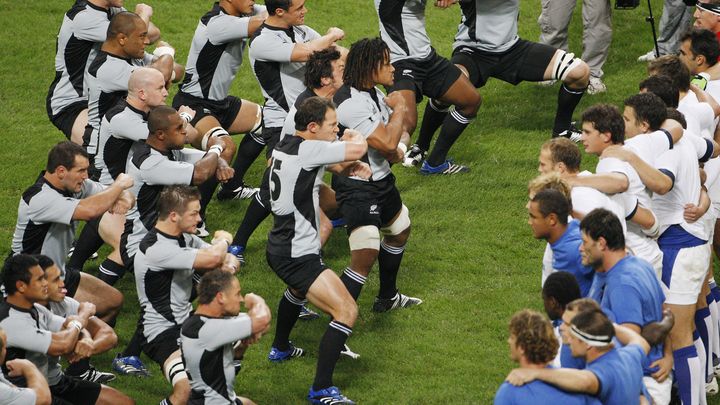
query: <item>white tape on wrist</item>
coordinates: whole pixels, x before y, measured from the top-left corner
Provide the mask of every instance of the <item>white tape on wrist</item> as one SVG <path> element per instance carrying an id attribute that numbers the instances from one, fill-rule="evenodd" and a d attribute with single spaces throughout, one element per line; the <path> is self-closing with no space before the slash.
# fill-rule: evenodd
<path id="1" fill-rule="evenodd" d="M 169 46 L 159 46 L 154 49 L 153 55 L 159 58 L 160 57 L 166 55 L 170 55 L 173 59 L 175 54 L 175 49 Z"/>
<path id="2" fill-rule="evenodd" d="M 223 150 L 224 150 L 222 146 L 218 144 L 212 146 L 208 149 L 207 153 L 215 153 L 219 158 L 221 154 Z"/>
<path id="3" fill-rule="evenodd" d="M 182 119 L 186 121 L 186 123 L 190 123 L 192 119 L 192 115 L 187 112 L 183 111 L 184 112 L 180 112 L 179 114 Z"/>
<path id="4" fill-rule="evenodd" d="M 404 143 L 400 142 L 398 145 L 398 148 L 402 150 L 403 156 L 405 155 L 407 151 L 407 147 Z"/>

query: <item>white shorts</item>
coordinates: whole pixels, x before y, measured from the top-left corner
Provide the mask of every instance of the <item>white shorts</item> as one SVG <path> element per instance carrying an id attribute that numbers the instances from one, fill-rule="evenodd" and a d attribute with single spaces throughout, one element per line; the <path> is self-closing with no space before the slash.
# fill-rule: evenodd
<path id="1" fill-rule="evenodd" d="M 670 375 L 664 382 L 660 383 L 650 376 L 643 376 L 643 382 L 648 392 L 652 399 L 651 403 L 655 405 L 666 405 L 670 404 L 672 383 L 672 375 Z"/>
<path id="2" fill-rule="evenodd" d="M 708 269 L 708 265 L 710 258 L 710 244 L 703 244 L 703 245 L 687 248 L 680 249 L 672 265 L 671 276 L 665 303 L 679 305 L 695 305 L 699 295 Z"/>

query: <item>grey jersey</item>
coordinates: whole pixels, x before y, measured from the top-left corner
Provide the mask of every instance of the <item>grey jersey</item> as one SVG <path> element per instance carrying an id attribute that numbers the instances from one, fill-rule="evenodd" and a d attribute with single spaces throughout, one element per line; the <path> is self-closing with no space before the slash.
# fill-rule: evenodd
<path id="1" fill-rule="evenodd" d="M 384 101 L 385 96 L 378 88 L 374 88 L 369 91 L 360 91 L 345 84 L 334 96 L 334 101 L 337 107 L 337 119 L 341 128 L 350 128 L 358 131 L 367 139 L 379 125 L 388 123 L 391 111 Z M 378 151 L 369 147 L 367 154 L 362 160 L 370 165 L 372 172 L 372 181 L 377 181 L 383 179 L 391 174 L 391 168 L 386 158 Z"/>
<path id="2" fill-rule="evenodd" d="M 18 206 L 18 215 L 12 243 L 12 254 L 42 254 L 51 258 L 59 268 L 64 278 L 65 272 L 64 265 L 75 234 L 76 222 L 72 220 L 75 210 L 81 199 L 99 192 L 103 190 L 103 186 L 90 180 L 85 180 L 79 193 L 71 193 L 54 188 L 44 177 L 44 171 L 34 184 L 24 192 Z"/>
<path id="3" fill-rule="evenodd" d="M 21 405 L 36 404 L 37 396 L 33 389 L 16 387 L 6 379 L 0 371 L 0 404 L 7 405 Z"/>
<path id="4" fill-rule="evenodd" d="M 215 3 L 212 9 L 201 18 L 195 31 L 188 56 L 184 81 L 180 86 L 180 91 L 199 98 L 221 101 L 228 97 L 231 84 L 242 62 L 243 54 L 249 35 L 249 16 L 237 17 L 226 13 L 219 4 Z M 266 7 L 255 4 L 253 11 L 253 15 L 263 12 Z"/>
<path id="5" fill-rule="evenodd" d="M 381 39 L 389 45 L 391 62 L 406 59 L 422 59 L 428 57 L 431 53 L 431 43 L 425 28 L 425 9 L 427 0 L 374 0 L 376 9 L 379 19 Z"/>
<path id="6" fill-rule="evenodd" d="M 150 64 L 153 55 L 146 54 L 146 58 L 142 60 L 125 58 L 100 50 L 94 60 L 90 63 L 86 77 L 88 92 L 88 123 L 92 128 L 88 149 L 88 153 L 93 154 L 97 153 L 99 130 L 101 119 L 111 107 L 127 96 L 129 79 L 132 72 L 136 69 Z"/>
<path id="7" fill-rule="evenodd" d="M 145 235 L 134 258 L 134 269 L 137 293 L 141 308 L 141 320 L 143 327 L 143 333 L 149 343 L 166 329 L 182 324 L 190 314 L 192 307 L 190 300 L 193 282 L 193 264 L 199 249 L 211 246 L 194 235 L 184 234 L 177 236 L 168 235 L 154 228 Z"/>
<path id="8" fill-rule="evenodd" d="M 52 341 L 52 333 L 62 330 L 65 319 L 51 313 L 48 309 L 41 306 L 28 309 L 17 307 L 4 300 L 0 305 L 0 327 L 7 334 L 7 350 L 6 361 L 16 359 L 26 359 L 32 362 L 44 376 L 48 379 L 48 357 L 47 353 Z M 10 378 L 15 385 L 26 386 L 25 378 Z M 49 385 L 53 385 L 58 382 L 48 380 Z M 7 375 L 7 370 L 3 364 L 3 372 Z"/>
<path id="9" fill-rule="evenodd" d="M 236 396 L 233 388 L 235 377 L 235 371 L 233 363 L 233 344 L 237 341 L 252 335 L 252 320 L 244 313 L 236 317 L 226 318 L 214 318 L 198 315 L 192 315 L 184 323 L 181 330 L 181 346 L 185 370 L 188 375 L 192 391 L 188 405 L 223 405 L 234 404 Z"/>
<path id="10" fill-rule="evenodd" d="M 332 142 L 312 140 L 305 140 L 298 136 L 285 136 L 272 152 L 270 171 L 266 172 L 270 177 L 270 199 L 274 222 L 268 237 L 267 249 L 268 253 L 278 256 L 295 258 L 311 254 L 318 254 L 320 250 L 319 227 L 319 185 L 322 179 L 325 165 L 343 162 L 345 154 L 345 144 L 341 142 Z"/>
<path id="11" fill-rule="evenodd" d="M 256 32 L 250 43 L 249 56 L 253 72 L 259 83 L 265 100 L 263 115 L 264 127 L 282 127 L 289 108 L 293 105 L 296 98 L 305 88 L 304 84 L 305 62 L 291 62 L 291 56 L 295 44 L 308 42 L 320 37 L 316 31 L 304 25 L 283 29 L 263 24 Z"/>
<path id="12" fill-rule="evenodd" d="M 294 118 L 297 111 L 297 107 L 306 99 L 312 97 L 317 96 L 314 91 L 310 88 L 306 88 L 296 99 L 295 103 L 292 105 L 284 122 L 283 128 L 279 140 L 281 140 L 286 136 L 290 135 L 291 136 L 295 134 L 295 125 Z"/>
<path id="13" fill-rule="evenodd" d="M 70 297 L 65 297 L 63 301 L 59 302 L 49 302 L 49 308 L 52 314 L 56 315 L 62 318 L 66 318 L 71 315 L 77 315 L 79 310 L 80 303 L 76 300 Z M 59 356 L 48 356 L 48 365 L 47 378 L 51 386 L 57 384 L 62 377 L 63 373 Z M 38 307 L 42 305 L 36 303 L 35 306 Z"/>
<path id="14" fill-rule="evenodd" d="M 97 154 L 95 160 L 95 166 L 101 172 L 99 182 L 106 185 L 111 184 L 118 175 L 126 172 L 126 165 L 130 155 L 131 148 L 134 142 L 147 139 L 148 134 L 147 119 L 147 113 L 131 106 L 123 99 L 114 106 L 110 108 L 103 118 L 100 128 Z"/>
<path id="15" fill-rule="evenodd" d="M 519 0 L 461 0 L 460 5 L 462 12 L 462 19 L 458 29 L 453 47 L 468 46 L 485 52 L 501 53 L 507 51 L 519 40 L 518 31 Z"/>
<path id="16" fill-rule="evenodd" d="M 133 178 L 133 187 L 129 190 L 136 198 L 136 204 L 126 215 L 126 221 L 133 221 L 132 232 L 127 238 L 126 247 L 129 256 L 134 255 L 140 242 L 150 229 L 154 227 L 157 217 L 156 206 L 160 193 L 165 185 L 191 185 L 194 171 L 194 163 L 202 158 L 206 152 L 190 149 L 175 150 L 164 153 L 152 148 L 144 142 L 136 142 L 133 146 L 131 152 L 132 156 L 128 162 L 127 169 L 127 174 Z"/>
<path id="17" fill-rule="evenodd" d="M 70 104 L 80 101 L 87 101 L 87 90 L 84 84 L 84 77 L 89 60 L 93 60 L 102 43 L 106 38 L 107 29 L 112 16 L 124 10 L 124 8 L 113 8 L 105 9 L 83 0 L 76 0 L 75 4 L 64 15 L 62 24 L 57 36 L 55 63 L 55 78 L 50 87 L 47 98 L 48 115 L 53 116 L 59 113 Z"/>

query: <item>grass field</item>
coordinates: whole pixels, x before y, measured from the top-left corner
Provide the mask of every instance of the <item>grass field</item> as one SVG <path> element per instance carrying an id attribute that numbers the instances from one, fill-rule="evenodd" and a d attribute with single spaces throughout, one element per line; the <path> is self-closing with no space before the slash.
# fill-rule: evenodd
<path id="1" fill-rule="evenodd" d="M 364 404 L 490 404 L 495 391 L 512 366 L 507 351 L 507 322 L 514 311 L 527 307 L 540 309 L 540 262 L 544 244 L 533 239 L 526 223 L 526 182 L 536 175 L 537 155 L 540 144 L 549 138 L 558 90 L 525 83 L 516 87 L 494 80 L 481 90 L 483 101 L 478 117 L 451 151 L 452 158 L 471 167 L 472 173 L 455 177 L 422 177 L 414 170 L 395 167 L 402 196 L 411 213 L 413 230 L 399 277 L 400 290 L 426 300 L 419 308 L 381 315 L 369 311 L 379 283 L 373 273 L 359 301 L 360 315 L 349 343 L 361 356 L 359 360 L 340 359 L 334 380 L 347 396 Z M 63 138 L 45 116 L 45 95 L 54 75 L 55 36 L 71 0 L 16 1 L 0 0 L 0 126 L 5 146 L 0 151 L 0 258 L 8 253 L 21 192 L 30 185 L 44 165 L 48 148 Z M 263 404 L 301 404 L 314 375 L 317 347 L 328 317 L 309 323 L 299 323 L 293 333 L 294 342 L 308 351 L 307 357 L 277 366 L 265 360 L 273 336 L 268 336 L 249 351 L 235 386 L 236 392 Z M 646 5 L 635 10 L 614 12 L 614 41 L 604 70 L 608 93 L 584 97 L 575 115 L 591 104 L 605 102 L 621 105 L 623 99 L 637 90 L 637 84 L 645 75 L 645 67 L 634 60 L 650 49 L 652 41 L 648 24 L 644 21 Z M 346 30 L 345 46 L 362 37 L 379 34 L 372 0 L 308 0 L 307 24 L 322 32 L 334 24 Z M 147 1 L 155 9 L 153 20 L 177 51 L 177 61 L 184 64 L 198 18 L 211 7 L 211 0 Z M 275 309 L 285 285 L 271 272 L 264 259 L 265 240 L 270 222 L 266 221 L 251 239 L 247 251 L 248 265 L 239 272 L 244 291 L 258 293 Z M 170 390 L 158 367 L 145 358 L 154 376 L 148 379 L 120 377 L 111 385 L 131 395 L 140 404 L 157 404 Z M 439 53 L 448 57 L 460 12 L 456 9 L 440 11 L 428 6 L 428 30 Z M 245 212 L 247 202 L 213 203 L 209 207 L 208 228 L 235 231 Z M 127 297 L 117 328 L 123 347 L 132 333 L 138 309 L 132 277 L 127 277 L 118 285 Z M 535 41 L 538 36 L 539 1 L 523 0 L 519 23 L 521 36 Z M 350 258 L 344 233 L 337 229 L 325 250 L 327 263 L 334 269 L 343 269 Z M 260 89 L 245 63 L 230 93 L 261 103 Z M 571 49 L 580 55 L 581 21 L 578 11 L 571 27 Z M 245 179 L 258 185 L 263 163 L 258 160 Z M 96 367 L 109 370 L 113 351 L 94 360 Z M 651 1 L 658 20 L 663 1 Z M 593 169 L 596 161 L 588 157 L 582 168 Z M 86 271 L 95 272 L 98 262 L 89 262 Z M 132 10 L 136 1 L 127 1 L 126 8 Z"/>

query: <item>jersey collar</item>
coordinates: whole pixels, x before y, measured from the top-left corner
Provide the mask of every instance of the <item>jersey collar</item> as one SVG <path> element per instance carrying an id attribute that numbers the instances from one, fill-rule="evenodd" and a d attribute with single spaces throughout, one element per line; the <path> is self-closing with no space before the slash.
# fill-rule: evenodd
<path id="1" fill-rule="evenodd" d="M 98 11 L 102 12 L 106 14 L 109 21 L 112 17 L 112 14 L 110 8 L 105 9 L 90 2 L 86 2 L 86 5 L 91 8 Z"/>
<path id="2" fill-rule="evenodd" d="M 148 120 L 148 113 L 142 110 L 138 109 L 134 107 L 125 100 L 123 100 L 123 101 L 130 110 L 138 114 L 138 115 L 142 116 L 143 120 L 146 121 Z"/>
<path id="3" fill-rule="evenodd" d="M 40 172 L 40 173 L 38 181 L 39 181 L 47 185 L 54 190 L 65 197 L 73 197 L 73 193 L 65 190 L 62 190 L 56 187 L 50 182 L 45 178 L 46 171 L 44 170 Z"/>

